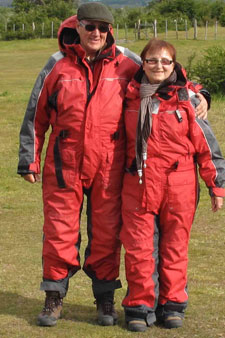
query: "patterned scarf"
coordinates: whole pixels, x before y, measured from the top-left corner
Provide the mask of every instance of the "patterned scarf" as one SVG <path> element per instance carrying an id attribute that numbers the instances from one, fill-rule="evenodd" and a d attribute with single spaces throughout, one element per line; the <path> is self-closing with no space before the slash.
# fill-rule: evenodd
<path id="1" fill-rule="evenodd" d="M 140 95 L 141 101 L 139 111 L 136 138 L 136 159 L 138 174 L 140 178 L 140 185 L 142 182 L 141 178 L 142 176 L 142 163 L 145 168 L 145 162 L 147 159 L 147 141 L 150 135 L 151 135 L 152 121 L 153 102 L 152 99 L 153 95 L 157 92 L 158 89 L 175 83 L 177 79 L 177 75 L 175 71 L 173 71 L 168 79 L 167 79 L 161 83 L 157 84 L 151 84 L 145 74 L 143 76 L 141 81 L 140 90 Z"/>

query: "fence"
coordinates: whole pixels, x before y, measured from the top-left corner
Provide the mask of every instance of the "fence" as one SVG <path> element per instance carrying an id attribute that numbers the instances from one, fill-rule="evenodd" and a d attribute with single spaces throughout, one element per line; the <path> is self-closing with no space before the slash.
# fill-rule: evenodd
<path id="1" fill-rule="evenodd" d="M 6 21 L 3 25 L 0 26 L 0 39 L 4 39 L 7 40 L 20 38 L 18 39 L 35 38 L 37 37 L 42 38 L 52 38 L 57 37 L 57 33 L 60 25 L 59 19 L 57 22 L 52 21 L 44 22 L 37 24 L 33 22 L 30 24 L 21 23 L 23 24 L 17 24 L 10 22 Z"/>
<path id="2" fill-rule="evenodd" d="M 151 23 L 145 22 L 143 23 L 139 20 L 134 26 L 133 28 L 127 28 L 126 22 L 122 28 L 117 24 L 114 30 L 116 40 L 134 40 L 149 39 L 153 37 L 158 37 L 166 39 L 198 39 L 202 40 L 215 39 L 225 39 L 225 28 L 218 25 L 218 22 L 215 22 L 214 26 L 208 26 L 208 22 L 205 23 L 205 27 L 198 27 L 197 20 L 193 20 L 193 24 L 190 28 L 186 19 L 180 26 L 176 19 L 172 24 L 166 20 L 158 26 L 157 20 L 155 20 Z M 6 21 L 0 28 L 0 39 L 19 38 L 29 38 L 33 37 L 46 38 L 53 38 L 57 37 L 57 33 L 60 23 L 61 22 L 50 22 L 37 24 L 33 21 L 31 25 L 23 24 L 17 25 Z"/>
<path id="3" fill-rule="evenodd" d="M 209 26 L 207 21 L 204 27 L 198 27 L 197 20 L 194 20 L 192 26 L 188 28 L 188 23 L 186 19 L 180 28 L 177 19 L 173 21 L 174 26 L 173 28 L 170 21 L 170 29 L 168 29 L 168 22 L 166 19 L 163 26 L 161 22 L 159 29 L 158 28 L 157 20 L 149 24 L 148 22 L 142 23 L 139 21 L 135 25 L 134 29 L 128 29 L 125 23 L 124 29 L 118 26 L 117 24 L 115 34 L 116 40 L 124 39 L 125 41 L 130 40 L 139 40 L 143 39 L 147 40 L 153 37 L 159 37 L 165 39 L 187 39 L 212 40 L 221 39 L 225 40 L 225 27 L 219 26 L 217 20 L 213 26 Z"/>

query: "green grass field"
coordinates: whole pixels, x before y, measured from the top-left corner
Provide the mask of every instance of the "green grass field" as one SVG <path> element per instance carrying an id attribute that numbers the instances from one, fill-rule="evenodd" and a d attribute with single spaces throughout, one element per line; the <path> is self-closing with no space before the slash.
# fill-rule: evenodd
<path id="1" fill-rule="evenodd" d="M 34 337 L 62 337 L 95 338 L 132 337 L 173 338 L 171 337 L 225 338 L 225 314 L 224 310 L 225 288 L 225 208 L 218 213 L 213 214 L 210 209 L 210 201 L 207 190 L 202 182 L 201 198 L 192 231 L 189 254 L 189 303 L 183 328 L 176 330 L 167 330 L 154 326 L 145 333 L 140 334 L 130 333 L 126 330 L 125 326 L 121 301 L 126 291 L 126 284 L 124 273 L 123 256 L 121 263 L 121 279 L 124 287 L 116 292 L 116 307 L 119 313 L 119 325 L 114 327 L 100 327 L 96 325 L 96 314 L 91 289 L 91 282 L 81 270 L 71 279 L 69 292 L 64 302 L 64 312 L 63 319 L 53 328 L 41 328 L 36 326 L 36 318 L 43 305 L 44 295 L 39 289 L 42 273 L 41 261 L 42 239 L 42 215 L 41 184 L 31 185 L 23 180 L 16 174 L 19 130 L 30 93 L 36 77 L 50 55 L 57 50 L 57 41 L 54 39 L 42 40 L 0 42 L 0 124 L 1 128 L 0 137 L 0 337 L 12 338 L 17 337 L 29 338 Z M 195 50 L 200 56 L 205 48 L 219 44 L 225 47 L 225 40 L 214 41 L 170 40 L 176 46 L 178 53 L 178 61 L 185 64 L 189 55 Z M 209 118 L 222 149 L 225 155 L 225 138 L 224 134 L 225 118 L 225 100 L 217 99 L 212 102 Z M 129 48 L 139 53 L 147 41 L 125 43 Z M 83 238 L 81 251 L 82 255 L 87 241 L 86 235 L 85 216 L 82 218 L 82 234 Z"/>

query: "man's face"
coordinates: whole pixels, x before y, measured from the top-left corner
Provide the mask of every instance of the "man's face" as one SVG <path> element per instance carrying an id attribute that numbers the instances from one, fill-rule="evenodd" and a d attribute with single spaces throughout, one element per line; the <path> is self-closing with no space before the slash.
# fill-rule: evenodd
<path id="1" fill-rule="evenodd" d="M 107 37 L 108 31 L 105 32 L 109 26 L 107 23 L 96 21 L 91 21 L 83 20 L 78 23 L 77 29 L 76 27 L 78 33 L 80 37 L 80 43 L 86 52 L 87 56 L 94 57 L 96 53 L 97 52 L 105 46 Z"/>

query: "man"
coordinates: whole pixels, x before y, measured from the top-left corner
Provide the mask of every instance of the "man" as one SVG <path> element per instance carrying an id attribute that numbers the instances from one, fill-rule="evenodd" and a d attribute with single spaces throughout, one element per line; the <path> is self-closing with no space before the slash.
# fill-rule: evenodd
<path id="1" fill-rule="evenodd" d="M 128 50 L 116 47 L 112 34 L 113 17 L 107 7 L 100 3 L 83 3 L 78 9 L 77 15 L 66 20 L 60 27 L 58 36 L 61 52 L 54 54 L 39 75 L 30 98 L 20 134 L 20 148 L 18 173 L 31 183 L 38 181 L 40 172 L 40 158 L 46 132 L 51 124 L 52 131 L 49 140 L 43 173 L 44 234 L 43 247 L 43 281 L 40 288 L 46 292 L 45 307 L 38 317 L 38 326 L 54 326 L 61 314 L 63 300 L 68 290 L 69 279 L 81 268 L 79 254 L 80 240 L 80 217 L 84 195 L 87 196 L 87 216 L 89 242 L 85 252 L 84 272 L 92 279 L 93 294 L 96 300 L 99 325 L 114 325 L 118 319 L 114 307 L 114 290 L 122 286 L 119 280 L 120 248 L 119 234 L 121 226 L 121 188 L 124 168 L 125 150 L 125 141 L 122 109 L 127 85 L 139 67 L 140 59 Z"/>

